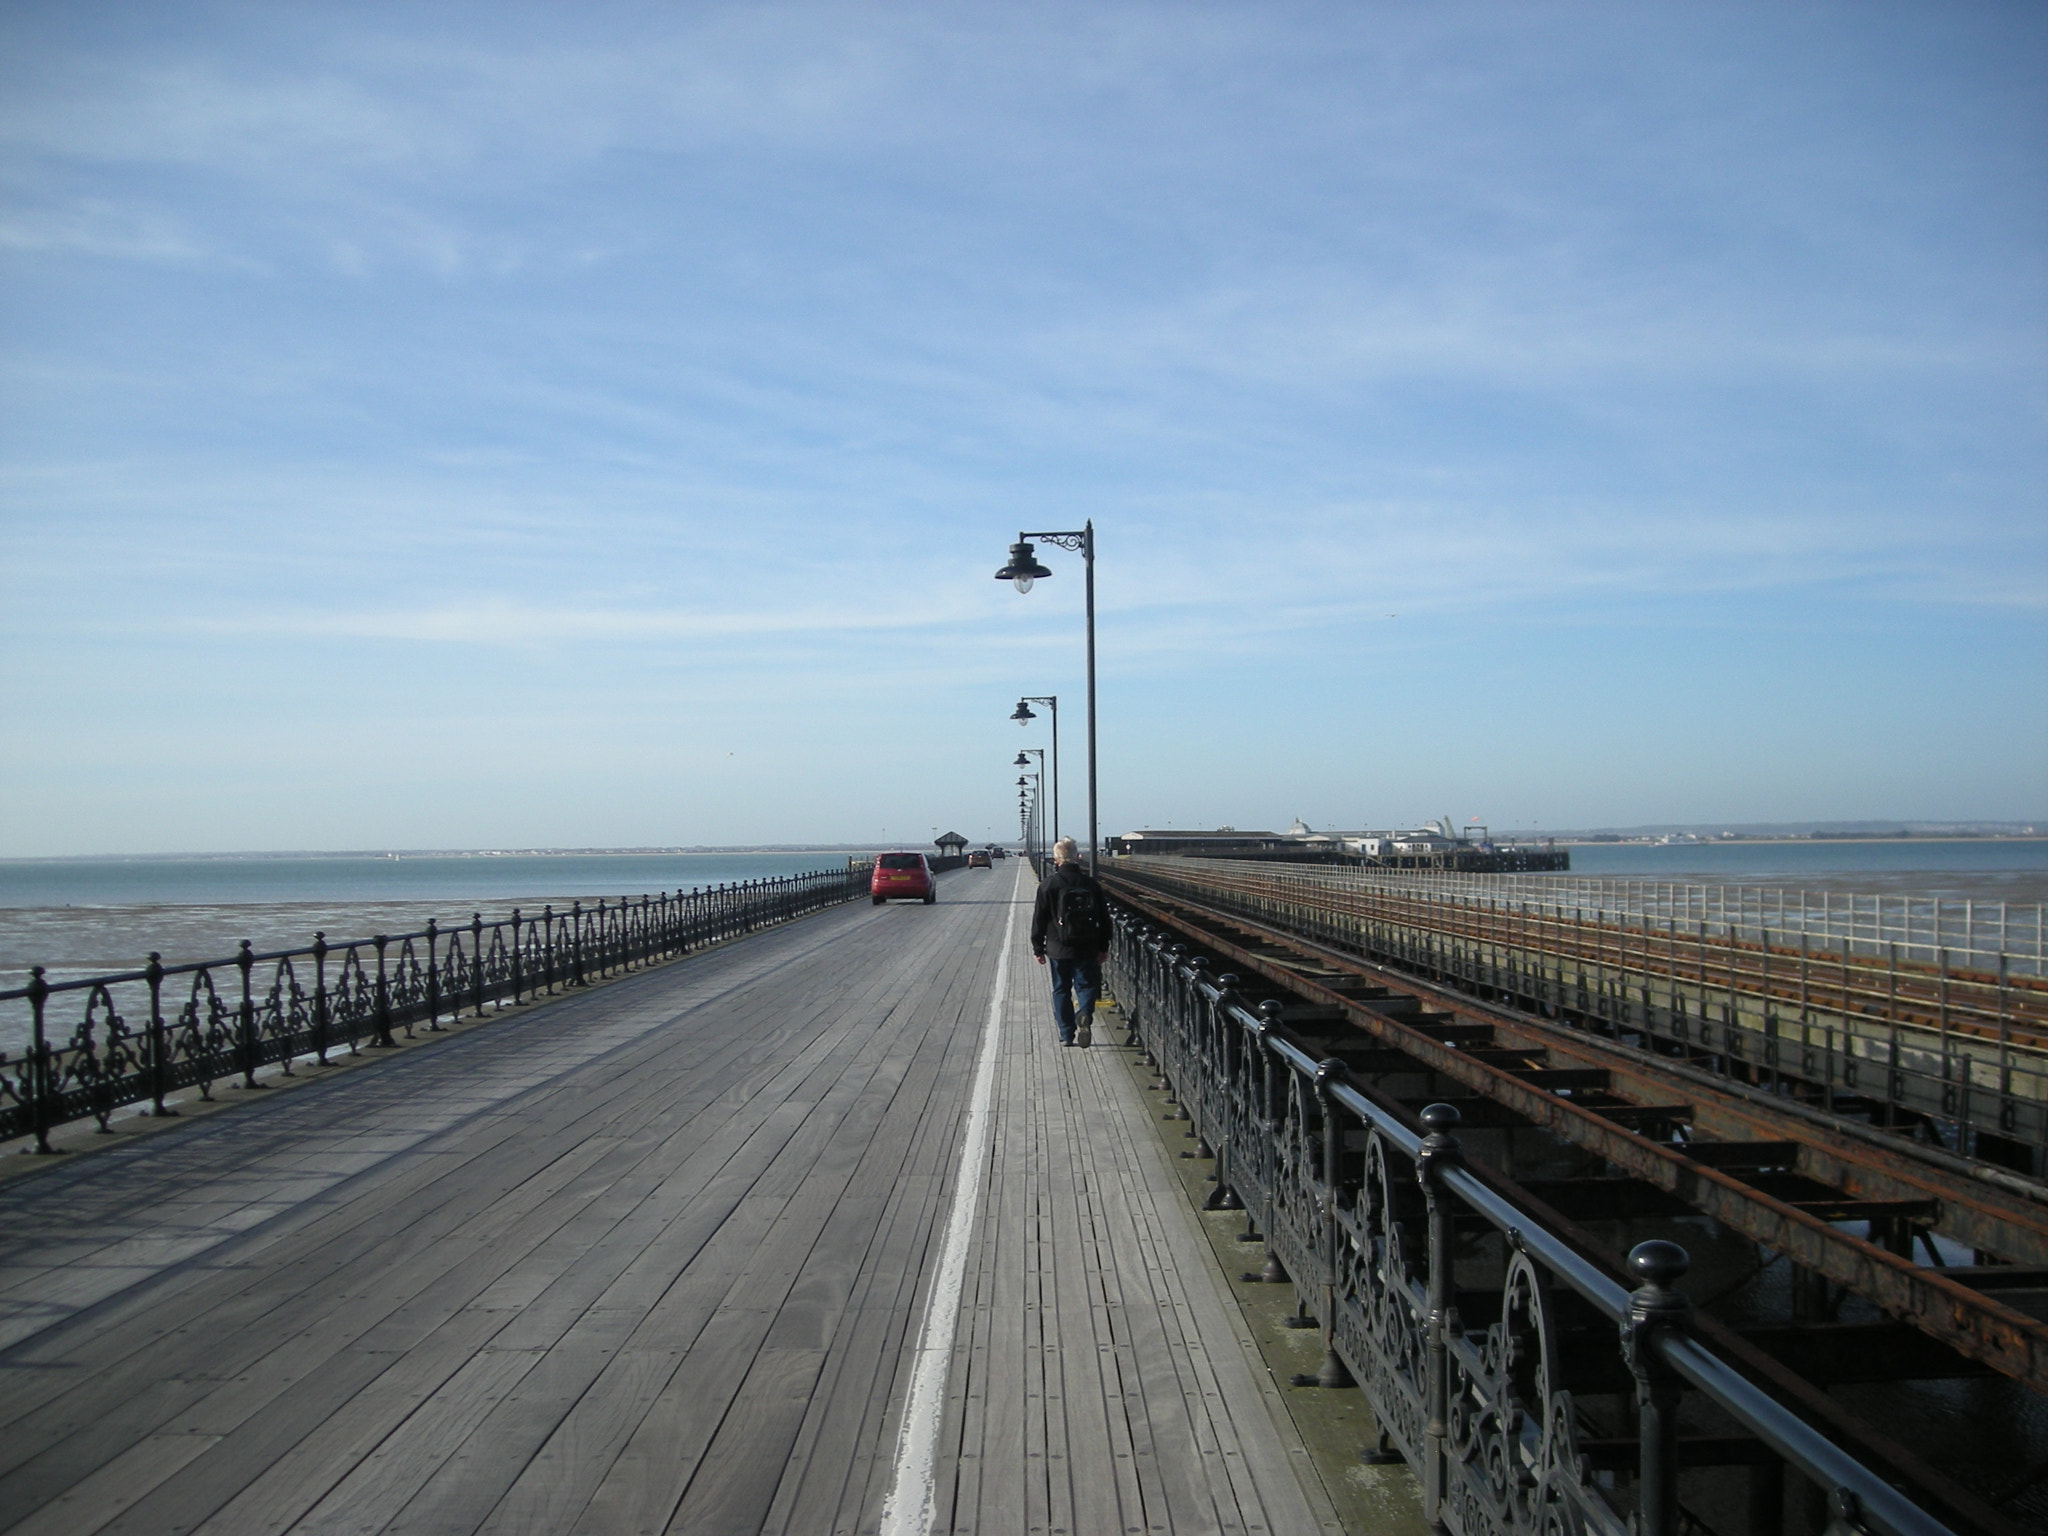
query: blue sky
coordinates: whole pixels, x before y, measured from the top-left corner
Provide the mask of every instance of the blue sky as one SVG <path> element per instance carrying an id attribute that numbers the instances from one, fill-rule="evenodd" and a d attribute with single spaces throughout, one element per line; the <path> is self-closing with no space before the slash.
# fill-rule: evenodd
<path id="1" fill-rule="evenodd" d="M 1470 815 L 1499 828 L 1675 821 L 2048 816 L 2048 7 L 2016 5 L 134 6 L 0 4 L 0 853 L 899 840 L 1013 828 L 1017 695 L 1061 696 L 1068 824 L 1081 813 L 1081 574 L 1071 555 L 1027 598 L 990 579 L 1019 528 L 1098 527 L 1104 831 L 1147 823 L 1364 825 Z"/>

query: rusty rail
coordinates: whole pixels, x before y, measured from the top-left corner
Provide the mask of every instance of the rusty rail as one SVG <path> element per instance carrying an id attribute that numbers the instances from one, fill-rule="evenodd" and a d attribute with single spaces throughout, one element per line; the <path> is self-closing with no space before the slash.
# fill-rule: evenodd
<path id="1" fill-rule="evenodd" d="M 1998 1138 L 2000 1159 L 2034 1170 L 2048 1164 L 2048 981 L 2002 961 L 1989 970 L 1959 965 L 1938 949 L 1931 959 L 1907 951 L 1902 942 L 1842 936 L 1832 950 L 1817 947 L 1805 928 L 1790 945 L 1784 925 L 1744 926 L 1736 913 L 1692 920 L 1605 905 L 1576 908 L 1490 891 L 1476 876 L 1452 884 L 1313 866 L 1285 868 L 1221 860 L 1152 857 L 1118 860 L 1117 872 L 1152 889 L 1177 891 L 1333 945 L 1494 995 L 1678 1045 L 1725 1075 L 1766 1083 L 1784 1078 L 1811 1085 L 1825 1110 L 1865 1101 L 1943 1125 L 1955 1150 L 1974 1153 L 1981 1138 Z"/>

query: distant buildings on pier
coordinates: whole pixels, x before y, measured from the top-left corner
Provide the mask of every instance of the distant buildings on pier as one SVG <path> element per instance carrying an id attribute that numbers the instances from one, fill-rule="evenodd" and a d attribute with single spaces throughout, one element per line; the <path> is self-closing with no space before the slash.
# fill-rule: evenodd
<path id="1" fill-rule="evenodd" d="M 1546 843 L 1542 846 L 1495 844 L 1486 827 L 1475 824 L 1459 830 L 1448 817 L 1411 829 L 1314 831 L 1298 820 L 1285 832 L 1247 831 L 1226 827 L 1209 830 L 1146 829 L 1107 838 L 1104 845 L 1111 856 L 1177 855 L 1341 864 L 1386 868 L 1439 869 L 1487 873 L 1569 870 L 1569 853 Z"/>

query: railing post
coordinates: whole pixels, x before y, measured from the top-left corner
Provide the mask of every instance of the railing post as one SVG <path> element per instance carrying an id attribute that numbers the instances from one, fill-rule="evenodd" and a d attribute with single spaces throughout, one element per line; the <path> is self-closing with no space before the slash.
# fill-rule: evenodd
<path id="1" fill-rule="evenodd" d="M 550 903 L 544 906 L 543 919 L 543 960 L 544 976 L 548 991 L 552 994 L 556 988 L 557 978 L 554 953 L 554 927 L 555 917 Z"/>
<path id="2" fill-rule="evenodd" d="M 1342 1134 L 1332 1091 L 1334 1085 L 1348 1078 L 1348 1069 L 1342 1060 L 1329 1057 L 1318 1064 L 1313 1082 L 1323 1118 L 1322 1159 L 1322 1186 L 1316 1196 L 1322 1224 L 1323 1272 L 1321 1277 L 1319 1313 L 1326 1352 L 1315 1383 L 1322 1388 L 1347 1388 L 1357 1384 L 1334 1346 L 1338 1245 L 1337 1199 Z"/>
<path id="3" fill-rule="evenodd" d="M 175 1114 L 165 1103 L 169 1084 L 168 1045 L 161 1008 L 161 986 L 164 973 L 160 952 L 151 951 L 145 972 L 150 994 L 150 1020 L 149 1029 L 152 1105 L 151 1115 L 158 1117 Z"/>
<path id="4" fill-rule="evenodd" d="M 427 921 L 425 932 L 428 954 L 427 981 L 428 1027 L 431 1032 L 438 1032 L 443 1028 L 439 1025 L 438 1018 L 441 1009 L 441 975 L 438 948 L 439 931 L 436 920 L 430 917 Z"/>
<path id="5" fill-rule="evenodd" d="M 571 944 L 574 984 L 579 987 L 587 985 L 583 954 L 583 928 L 581 903 L 579 899 L 573 903 L 570 918 L 572 927 Z"/>
<path id="6" fill-rule="evenodd" d="M 391 1013 L 386 961 L 386 949 L 389 936 L 379 934 L 372 939 L 377 951 L 377 967 L 375 1001 L 375 1019 L 376 1037 L 373 1045 L 379 1048 L 396 1048 L 391 1029 Z"/>
<path id="7" fill-rule="evenodd" d="M 251 977 L 254 961 L 251 941 L 243 939 L 234 961 L 240 973 L 241 997 L 238 1013 L 238 1042 L 242 1063 L 244 1089 L 254 1089 L 259 1086 L 255 1077 L 256 1056 L 255 1024 L 251 985 Z"/>
<path id="8" fill-rule="evenodd" d="M 1463 1161 L 1458 1141 L 1452 1132 L 1462 1119 L 1455 1107 L 1437 1102 L 1423 1109 L 1420 1117 L 1427 1131 L 1419 1150 L 1416 1172 L 1426 1201 L 1427 1239 L 1427 1313 L 1425 1347 L 1425 1464 L 1423 1470 L 1424 1517 L 1441 1526 L 1448 1474 L 1448 1348 L 1453 1319 L 1454 1274 L 1453 1219 L 1450 1196 L 1443 1186 L 1444 1172 Z"/>
<path id="9" fill-rule="evenodd" d="M 56 1123 L 53 1075 L 46 1035 L 45 1006 L 50 987 L 46 980 L 44 966 L 32 966 L 27 990 L 32 1012 L 32 1050 L 30 1066 L 30 1085 L 31 1116 L 37 1144 L 35 1150 L 38 1155 L 54 1154 L 48 1136 L 50 1127 Z"/>
<path id="10" fill-rule="evenodd" d="M 1636 1380 L 1639 1432 L 1639 1511 L 1636 1536 L 1677 1536 L 1678 1416 L 1683 1383 L 1657 1352 L 1657 1336 L 1668 1329 L 1683 1333 L 1689 1325 L 1692 1305 L 1674 1286 L 1689 1268 L 1689 1256 L 1681 1246 L 1658 1239 L 1638 1244 L 1629 1254 L 1628 1269 L 1641 1280 L 1620 1327 L 1624 1359 Z"/>
<path id="11" fill-rule="evenodd" d="M 1267 1042 L 1282 1021 L 1283 1007 L 1279 1000 L 1268 998 L 1258 1005 L 1259 1022 L 1253 1035 L 1256 1122 L 1249 1130 L 1266 1146 L 1271 1144 L 1275 1115 L 1273 1084 L 1272 1055 Z M 1250 1200 L 1241 1186 L 1237 1191 L 1246 1213 L 1246 1228 L 1239 1241 L 1264 1241 L 1272 1202 L 1272 1192 L 1261 1178 L 1259 1188 L 1252 1191 Z M 1177 956 L 1168 975 L 1177 975 Z"/>
<path id="12" fill-rule="evenodd" d="M 512 935 L 511 961 L 512 1001 L 517 1006 L 522 1000 L 521 911 L 516 907 L 511 910 L 510 919 Z"/>
<path id="13" fill-rule="evenodd" d="M 471 928 L 473 944 L 471 958 L 472 988 L 472 1000 L 475 1017 L 483 1017 L 485 1013 L 485 955 L 483 941 L 483 925 L 480 912 L 473 912 Z"/>
<path id="14" fill-rule="evenodd" d="M 330 1010 L 325 979 L 325 966 L 329 948 L 323 931 L 317 931 L 313 948 L 316 971 L 316 982 L 314 1002 L 314 1032 L 317 1060 L 321 1066 L 326 1067 L 330 1025 Z"/>

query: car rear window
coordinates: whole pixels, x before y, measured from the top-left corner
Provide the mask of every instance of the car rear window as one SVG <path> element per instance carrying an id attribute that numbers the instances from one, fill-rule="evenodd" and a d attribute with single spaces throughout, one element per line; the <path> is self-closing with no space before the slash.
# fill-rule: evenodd
<path id="1" fill-rule="evenodd" d="M 902 854 L 883 854 L 879 861 L 880 867 L 886 869 L 917 869 L 922 867 L 922 856 L 915 854 Z"/>

